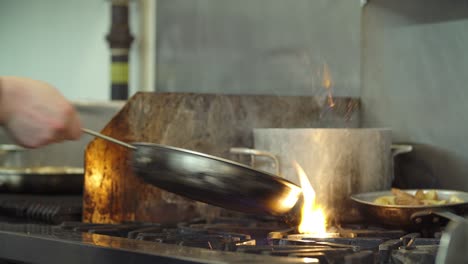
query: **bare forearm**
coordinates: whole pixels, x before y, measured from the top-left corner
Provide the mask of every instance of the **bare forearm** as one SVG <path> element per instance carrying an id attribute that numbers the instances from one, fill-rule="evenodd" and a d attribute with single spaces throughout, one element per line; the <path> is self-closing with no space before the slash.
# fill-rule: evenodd
<path id="1" fill-rule="evenodd" d="M 17 99 L 20 95 L 17 94 L 18 91 L 14 88 L 20 80 L 21 78 L 10 76 L 0 76 L 0 125 L 4 125 L 8 122 L 9 116 L 11 113 L 11 104 L 21 104 Z"/>
<path id="2" fill-rule="evenodd" d="M 79 117 L 72 105 L 60 93 L 57 89 L 47 83 L 26 78 L 6 76 L 0 77 L 0 124 L 4 126 L 10 133 L 13 138 L 20 144 L 27 147 L 36 147 L 68 139 L 77 139 L 81 134 Z"/>
<path id="3" fill-rule="evenodd" d="M 7 84 L 6 83 L 6 78 L 1 76 L 0 77 L 0 125 L 3 125 L 5 119 L 6 119 L 5 115 L 6 115 L 4 108 L 3 100 L 4 96 L 4 91 Z"/>

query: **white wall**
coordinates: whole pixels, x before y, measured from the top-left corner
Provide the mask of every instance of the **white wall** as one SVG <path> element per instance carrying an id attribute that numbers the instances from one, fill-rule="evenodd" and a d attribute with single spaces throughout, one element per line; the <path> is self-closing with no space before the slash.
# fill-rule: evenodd
<path id="1" fill-rule="evenodd" d="M 109 31 L 110 23 L 110 0 L 0 0 L 0 75 L 10 75 L 25 76 L 46 81 L 54 85 L 68 98 L 72 100 L 108 100 L 110 96 L 110 52 L 105 37 Z M 138 66 L 136 53 L 138 48 L 137 27 L 137 20 L 138 8 L 136 2 L 132 2 L 131 9 L 131 20 L 132 32 L 136 37 L 131 53 L 130 94 L 137 90 L 138 84 L 137 76 Z"/>

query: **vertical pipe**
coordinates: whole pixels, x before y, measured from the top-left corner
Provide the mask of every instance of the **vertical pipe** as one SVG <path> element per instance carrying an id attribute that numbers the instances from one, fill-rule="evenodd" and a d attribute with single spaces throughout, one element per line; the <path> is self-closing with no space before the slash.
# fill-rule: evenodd
<path id="1" fill-rule="evenodd" d="M 156 16 L 157 0 L 139 0 L 140 13 L 139 40 L 139 60 L 140 64 L 139 73 L 140 71 L 139 77 L 141 81 L 140 87 L 142 91 L 155 91 L 156 85 L 156 43 Z"/>
<path id="2" fill-rule="evenodd" d="M 111 49 L 111 100 L 124 100 L 128 99 L 128 87 L 129 65 L 128 67 L 129 59 L 129 51 L 131 44 L 134 39 L 130 32 L 129 25 L 129 5 L 128 0 L 112 0 L 111 15 L 111 28 L 109 33 L 106 38 Z"/>

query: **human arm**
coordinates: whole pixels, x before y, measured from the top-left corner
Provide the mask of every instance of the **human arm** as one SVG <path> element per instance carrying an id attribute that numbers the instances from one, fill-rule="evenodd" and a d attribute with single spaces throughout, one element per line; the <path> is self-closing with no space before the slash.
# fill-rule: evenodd
<path id="1" fill-rule="evenodd" d="M 16 142 L 22 146 L 34 148 L 61 141 L 78 139 L 81 134 L 81 125 L 78 114 L 70 102 L 69 102 L 61 95 L 59 91 L 49 84 L 44 82 L 20 77 L 0 76 L 0 125 L 3 125 Z"/>

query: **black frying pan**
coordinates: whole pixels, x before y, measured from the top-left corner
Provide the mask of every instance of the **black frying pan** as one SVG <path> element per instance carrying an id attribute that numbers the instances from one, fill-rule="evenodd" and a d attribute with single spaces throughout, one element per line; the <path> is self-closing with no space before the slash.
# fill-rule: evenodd
<path id="1" fill-rule="evenodd" d="M 447 190 L 436 190 L 440 199 L 448 200 L 453 194 L 465 202 L 461 203 L 441 205 L 428 205 L 413 206 L 403 205 L 381 205 L 374 203 L 375 199 L 382 196 L 388 196 L 392 195 L 392 191 L 385 191 L 356 194 L 351 196 L 351 199 L 356 202 L 361 213 L 373 222 L 387 226 L 398 227 L 410 230 L 415 230 L 427 227 L 431 227 L 442 224 L 447 220 L 458 221 L 464 221 L 464 217 L 459 216 L 468 214 L 468 193 L 459 191 Z M 403 190 L 414 195 L 417 190 Z"/>
<path id="2" fill-rule="evenodd" d="M 228 209 L 248 213 L 265 213 L 273 215 L 283 215 L 289 212 L 296 204 L 301 194 L 301 188 L 294 184 L 284 179 L 269 173 L 256 170 L 248 166 L 225 159 L 197 152 L 184 149 L 148 143 L 139 143 L 127 144 L 89 130 L 84 130 L 85 132 L 105 139 L 132 149 L 132 164 L 135 174 L 142 178 L 149 183 L 162 189 L 196 200 Z"/>
<path id="3" fill-rule="evenodd" d="M 84 176 L 84 172 L 83 168 L 67 167 L 59 167 L 45 166 L 47 167 L 14 168 L 0 167 L 0 192 L 39 194 L 81 194 L 83 189 Z"/>

